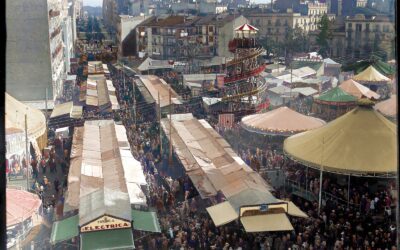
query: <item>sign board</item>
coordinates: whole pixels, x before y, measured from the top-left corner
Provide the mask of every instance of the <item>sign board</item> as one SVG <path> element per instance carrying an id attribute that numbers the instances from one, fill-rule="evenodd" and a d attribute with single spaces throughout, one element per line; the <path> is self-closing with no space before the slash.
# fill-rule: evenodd
<path id="1" fill-rule="evenodd" d="M 268 209 L 268 205 L 267 204 L 264 204 L 260 205 L 260 211 L 262 212 L 266 212 Z"/>
<path id="2" fill-rule="evenodd" d="M 92 232 L 97 231 L 112 230 L 117 229 L 130 228 L 132 227 L 131 222 L 120 219 L 115 218 L 110 216 L 105 215 L 85 225 L 80 228 L 80 232 Z"/>

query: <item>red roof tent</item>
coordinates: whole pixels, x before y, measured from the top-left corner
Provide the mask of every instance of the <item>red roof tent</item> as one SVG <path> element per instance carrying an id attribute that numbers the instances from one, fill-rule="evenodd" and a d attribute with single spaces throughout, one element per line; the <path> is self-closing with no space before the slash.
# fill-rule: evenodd
<path id="1" fill-rule="evenodd" d="M 7 227 L 9 227 L 22 222 L 30 217 L 36 213 L 38 213 L 41 205 L 41 201 L 39 197 L 35 194 L 27 192 L 22 190 L 12 189 L 6 188 L 6 213 Z"/>
<path id="2" fill-rule="evenodd" d="M 246 23 L 247 24 L 244 24 L 236 28 L 235 27 L 235 31 L 258 31 L 258 28 L 255 27 L 251 25 Z"/>

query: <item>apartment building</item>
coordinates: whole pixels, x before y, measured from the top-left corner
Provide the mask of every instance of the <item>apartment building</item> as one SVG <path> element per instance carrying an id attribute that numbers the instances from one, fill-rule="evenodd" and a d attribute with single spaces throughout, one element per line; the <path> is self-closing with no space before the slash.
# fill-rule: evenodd
<path id="1" fill-rule="evenodd" d="M 228 50 L 228 43 L 234 36 L 234 28 L 235 28 L 249 21 L 242 16 L 238 16 L 225 14 L 214 14 L 202 17 L 196 16 L 174 16 L 162 15 L 155 17 L 153 16 L 137 26 L 137 50 L 140 55 L 146 54 L 154 59 L 185 60 L 189 58 L 210 58 L 214 56 L 224 56 L 228 57 L 232 55 Z"/>
<path id="2" fill-rule="evenodd" d="M 136 53 L 136 27 L 150 16 L 138 16 L 120 15 L 118 24 L 117 28 L 117 32 L 116 36 L 118 48 L 118 57 L 134 56 Z"/>
<path id="3" fill-rule="evenodd" d="M 355 58 L 365 58 L 372 52 L 378 52 L 376 51 L 384 52 L 391 59 L 394 55 L 392 54 L 394 43 L 395 33 L 396 33 L 393 20 L 386 16 L 375 16 L 368 18 L 361 14 L 359 14 L 353 17 L 347 17 L 345 20 L 345 32 L 346 54 Z"/>
<path id="4" fill-rule="evenodd" d="M 62 40 L 62 2 L 55 0 L 20 0 L 16 1 L 10 0 L 6 0 L 6 7 L 7 42 L 6 57 L 6 91 L 19 100 L 24 101 L 40 101 L 45 100 L 47 88 L 49 94 L 49 98 L 55 99 L 62 91 L 62 85 L 65 72 L 63 43 Z"/>
<path id="5" fill-rule="evenodd" d="M 286 13 L 282 13 L 261 11 L 245 14 L 251 24 L 259 28 L 259 35 L 262 37 L 270 37 L 276 41 L 281 42 L 286 39 L 286 30 L 289 28 L 295 29 L 293 28 L 299 27 L 307 33 L 318 29 L 318 25 L 323 15 L 327 14 L 330 21 L 334 19 L 336 15 L 328 14 L 326 13 L 328 12 L 327 8 L 327 4 L 323 3 L 308 3 L 307 15 L 303 15 L 300 13 L 294 13 L 292 9 L 288 9 Z"/>

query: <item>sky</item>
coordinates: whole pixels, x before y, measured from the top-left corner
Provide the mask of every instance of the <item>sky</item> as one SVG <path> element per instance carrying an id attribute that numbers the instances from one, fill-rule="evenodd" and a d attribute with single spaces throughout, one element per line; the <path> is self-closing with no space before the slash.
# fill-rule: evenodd
<path id="1" fill-rule="evenodd" d="M 83 5 L 86 6 L 91 6 L 95 7 L 100 6 L 101 8 L 102 4 L 102 0 L 83 0 Z"/>

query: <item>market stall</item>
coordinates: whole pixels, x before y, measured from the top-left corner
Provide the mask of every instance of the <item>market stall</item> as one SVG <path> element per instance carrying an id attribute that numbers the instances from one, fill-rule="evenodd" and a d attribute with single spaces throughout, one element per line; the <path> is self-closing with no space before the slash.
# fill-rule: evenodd
<path id="1" fill-rule="evenodd" d="M 250 232 L 273 231 L 289 231 L 293 229 L 286 215 L 292 215 L 290 211 L 286 210 L 278 211 L 280 218 L 288 223 L 291 227 L 280 227 L 260 228 L 254 225 L 244 223 L 243 220 L 251 219 L 252 214 L 240 214 L 240 210 L 244 207 L 249 206 L 253 206 L 252 211 L 258 214 L 271 214 L 277 212 L 270 209 L 261 209 L 255 205 L 264 204 L 268 206 L 280 203 L 270 192 L 271 188 L 261 176 L 250 168 L 230 147 L 228 143 L 204 120 L 198 120 L 191 114 L 178 114 L 172 116 L 171 127 L 168 118 L 162 120 L 162 126 L 166 135 L 170 136 L 173 147 L 179 161 L 182 166 L 200 195 L 201 199 L 210 199 L 215 205 L 207 208 L 209 214 L 217 226 L 223 225 L 240 218 L 246 230 Z M 268 223 L 268 216 L 259 219 L 265 223 Z M 216 202 L 219 196 L 223 197 L 224 202 Z"/>
<path id="2" fill-rule="evenodd" d="M 55 244 L 72 239 L 76 242 L 79 235 L 80 249 L 97 249 L 101 248 L 116 249 L 134 249 L 133 230 L 148 230 L 152 232 L 160 232 L 156 214 L 149 211 L 141 211 L 131 208 L 131 201 L 136 199 L 137 195 L 136 190 L 130 190 L 129 183 L 142 184 L 145 178 L 136 176 L 142 169 L 131 167 L 128 154 L 129 144 L 123 136 L 124 131 L 111 120 L 85 121 L 84 126 L 75 128 L 71 153 L 71 165 L 68 180 L 68 187 L 65 204 L 69 208 L 64 210 L 65 218 L 54 223 L 51 235 L 51 243 Z M 139 214 L 147 214 L 146 219 L 135 217 Z M 158 226 L 149 227 L 149 224 Z M 131 199 L 132 194 L 136 195 Z"/>

